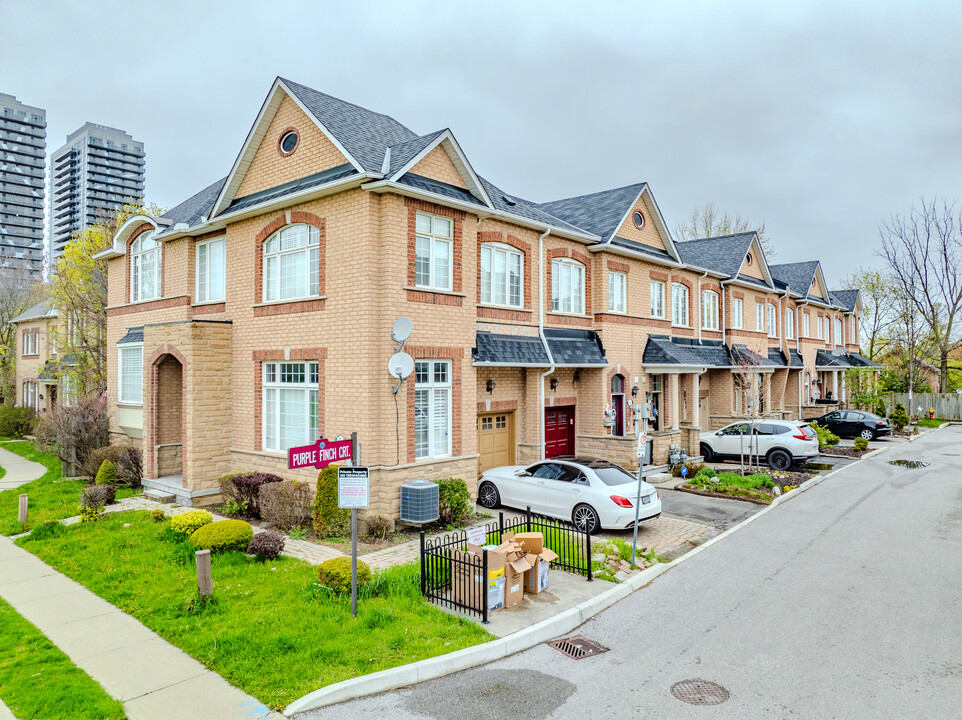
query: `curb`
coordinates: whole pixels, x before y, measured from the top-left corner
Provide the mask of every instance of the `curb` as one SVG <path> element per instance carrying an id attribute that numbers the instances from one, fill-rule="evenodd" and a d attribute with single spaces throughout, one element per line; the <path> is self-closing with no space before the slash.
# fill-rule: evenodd
<path id="1" fill-rule="evenodd" d="M 491 662 L 528 649 L 573 630 L 604 610 L 651 583 L 654 579 L 747 525 L 784 502 L 817 485 L 839 472 L 875 455 L 894 449 L 886 447 L 871 451 L 853 462 L 812 479 L 795 489 L 779 496 L 757 513 L 670 562 L 653 566 L 629 578 L 624 582 L 560 614 L 505 637 L 490 642 L 409 664 L 350 679 L 321 688 L 293 701 L 283 711 L 286 716 L 434 679 Z"/>

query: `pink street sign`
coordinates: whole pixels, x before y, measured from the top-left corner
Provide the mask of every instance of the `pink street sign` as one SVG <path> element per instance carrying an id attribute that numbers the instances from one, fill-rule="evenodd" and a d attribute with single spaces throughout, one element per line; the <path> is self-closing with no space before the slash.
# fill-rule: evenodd
<path id="1" fill-rule="evenodd" d="M 316 468 L 321 469 L 338 462 L 345 462 L 352 459 L 352 440 L 331 441 L 321 438 L 312 445 L 290 448 L 288 452 L 289 469 L 298 469 L 312 466 Z"/>

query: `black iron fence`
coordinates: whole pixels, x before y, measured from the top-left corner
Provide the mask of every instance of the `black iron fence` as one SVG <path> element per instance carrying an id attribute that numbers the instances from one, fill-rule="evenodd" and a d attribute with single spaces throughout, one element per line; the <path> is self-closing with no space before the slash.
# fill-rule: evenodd
<path id="1" fill-rule="evenodd" d="M 421 548 L 421 588 L 423 596 L 440 605 L 478 615 L 486 624 L 490 610 L 490 584 L 501 576 L 503 569 L 489 567 L 487 550 L 482 550 L 480 555 L 467 551 L 468 531 L 457 531 L 429 539 L 422 529 L 420 534 Z M 535 514 L 528 507 L 524 515 L 505 521 L 504 513 L 500 511 L 498 521 L 486 523 L 483 545 L 500 544 L 505 532 L 541 532 L 544 537 L 544 545 L 559 556 L 551 563 L 554 567 L 586 576 L 588 582 L 592 581 L 590 534 L 570 522 Z"/>

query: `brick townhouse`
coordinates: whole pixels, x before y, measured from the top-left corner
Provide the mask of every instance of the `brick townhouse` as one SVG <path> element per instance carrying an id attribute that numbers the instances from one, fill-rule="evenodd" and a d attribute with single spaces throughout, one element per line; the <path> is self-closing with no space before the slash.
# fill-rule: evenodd
<path id="1" fill-rule="evenodd" d="M 746 376 L 759 386 L 765 413 L 793 417 L 806 412 L 819 396 L 844 394 L 837 370 L 858 360 L 858 292 L 828 293 L 818 263 L 769 267 L 754 233 L 675 243 L 646 183 L 540 204 L 509 194 L 477 174 L 448 128 L 420 136 L 393 119 L 280 78 L 275 81 L 229 174 L 160 217 L 131 217 L 102 256 L 108 263 L 108 386 L 112 442 L 132 442 L 144 449 L 145 485 L 191 504 L 217 494 L 217 478 L 232 470 L 257 469 L 310 480 L 315 472 L 286 470 L 286 448 L 357 431 L 372 478 L 372 511 L 397 518 L 401 483 L 456 475 L 474 485 L 480 469 L 572 452 L 603 455 L 637 468 L 630 406 L 650 402 L 654 463 L 665 463 L 671 444 L 698 454 L 698 432 L 746 414 Z M 404 349 L 415 359 L 415 371 L 395 395 L 387 364 L 398 345 L 390 338 L 393 322 L 406 315 L 415 328 Z"/>
<path id="2" fill-rule="evenodd" d="M 32 306 L 11 320 L 16 329 L 16 372 L 14 405 L 33 408 L 40 415 L 56 406 L 60 387 L 57 340 L 54 330 L 58 323 L 58 314 L 45 300 Z"/>

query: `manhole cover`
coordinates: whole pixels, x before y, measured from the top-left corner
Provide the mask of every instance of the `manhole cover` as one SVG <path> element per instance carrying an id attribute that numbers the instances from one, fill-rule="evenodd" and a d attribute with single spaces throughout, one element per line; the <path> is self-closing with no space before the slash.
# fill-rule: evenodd
<path id="1" fill-rule="evenodd" d="M 926 467 L 931 464 L 928 462 L 913 460 L 900 459 L 889 461 L 889 464 L 896 466 L 904 467 L 912 469 L 916 469 Z"/>
<path id="2" fill-rule="evenodd" d="M 600 645 L 581 636 L 573 636 L 571 637 L 548 642 L 548 645 L 575 659 L 580 659 L 600 654 L 608 651 L 608 649 Z"/>
<path id="3" fill-rule="evenodd" d="M 729 699 L 730 695 L 727 689 L 716 683 L 700 679 L 691 679 L 678 682 L 671 686 L 671 692 L 674 697 L 684 702 L 695 705 L 715 705 L 723 703 Z"/>

